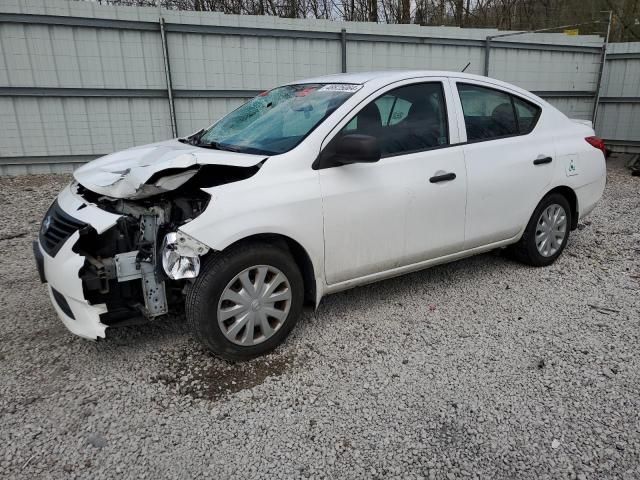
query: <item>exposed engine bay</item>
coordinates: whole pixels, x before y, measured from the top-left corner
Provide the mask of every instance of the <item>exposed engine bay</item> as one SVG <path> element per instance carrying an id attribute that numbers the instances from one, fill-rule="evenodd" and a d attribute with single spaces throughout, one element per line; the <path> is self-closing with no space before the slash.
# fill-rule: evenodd
<path id="1" fill-rule="evenodd" d="M 76 181 L 71 187 L 79 197 L 105 211 L 121 215 L 114 226 L 99 234 L 90 224 L 79 228 L 79 239 L 72 248 L 74 252 L 84 257 L 84 264 L 79 273 L 85 298 L 91 305 L 104 304 L 107 310 L 99 319 L 106 326 L 127 325 L 142 322 L 182 308 L 186 283 L 198 275 L 202 256 L 210 252 L 210 248 L 180 231 L 180 227 L 199 216 L 211 202 L 211 196 L 201 189 L 250 178 L 261 166 L 239 167 L 223 165 L 194 165 L 187 168 L 159 171 L 141 185 L 139 191 L 146 193 L 141 198 L 118 198 L 96 193 Z M 159 186 L 168 185 L 177 178 L 181 179 L 181 184 L 171 191 Z"/>

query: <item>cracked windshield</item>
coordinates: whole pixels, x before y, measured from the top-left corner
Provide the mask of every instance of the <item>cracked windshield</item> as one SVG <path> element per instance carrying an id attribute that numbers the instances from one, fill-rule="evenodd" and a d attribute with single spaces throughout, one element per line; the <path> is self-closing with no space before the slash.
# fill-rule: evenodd
<path id="1" fill-rule="evenodd" d="M 199 146 L 249 153 L 273 155 L 287 152 L 297 145 L 361 86 L 353 84 L 301 84 L 284 86 L 262 93 L 228 115 L 208 130 L 203 132 L 197 141 Z"/>

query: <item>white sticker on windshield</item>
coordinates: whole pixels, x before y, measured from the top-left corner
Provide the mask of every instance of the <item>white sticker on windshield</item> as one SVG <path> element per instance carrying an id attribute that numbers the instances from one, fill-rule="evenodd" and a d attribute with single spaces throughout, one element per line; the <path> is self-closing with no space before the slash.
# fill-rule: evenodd
<path id="1" fill-rule="evenodd" d="M 317 91 L 321 92 L 323 91 L 336 92 L 342 92 L 353 93 L 359 90 L 363 86 L 356 84 L 329 84 L 324 86 Z"/>

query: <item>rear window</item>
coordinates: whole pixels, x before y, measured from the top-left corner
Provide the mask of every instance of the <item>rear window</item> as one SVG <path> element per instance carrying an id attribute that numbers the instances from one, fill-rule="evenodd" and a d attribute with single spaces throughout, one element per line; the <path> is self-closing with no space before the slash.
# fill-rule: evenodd
<path id="1" fill-rule="evenodd" d="M 457 86 L 463 110 L 468 141 L 479 141 L 518 135 L 526 134 L 532 131 L 538 119 L 541 109 L 536 105 L 503 91 L 477 85 L 458 83 Z"/>
<path id="2" fill-rule="evenodd" d="M 513 99 L 516 111 L 519 127 L 520 134 L 526 134 L 532 131 L 535 126 L 539 115 L 541 111 L 540 107 L 537 106 L 518 97 L 513 96 Z"/>

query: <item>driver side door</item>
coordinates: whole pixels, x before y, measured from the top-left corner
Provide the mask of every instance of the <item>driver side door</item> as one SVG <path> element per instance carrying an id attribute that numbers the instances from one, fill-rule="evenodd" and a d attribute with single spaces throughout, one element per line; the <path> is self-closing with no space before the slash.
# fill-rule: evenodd
<path id="1" fill-rule="evenodd" d="M 341 123 L 342 127 L 337 136 L 353 133 L 375 136 L 380 144 L 382 159 L 375 163 L 356 163 L 321 169 L 319 175 L 323 202 L 326 281 L 331 285 L 402 267 L 461 250 L 464 242 L 466 179 L 463 154 L 460 146 L 451 146 L 457 139 L 457 126 L 447 117 L 446 100 L 451 94 L 447 81 L 428 81 L 410 83 L 388 90 L 362 106 L 355 115 Z"/>

